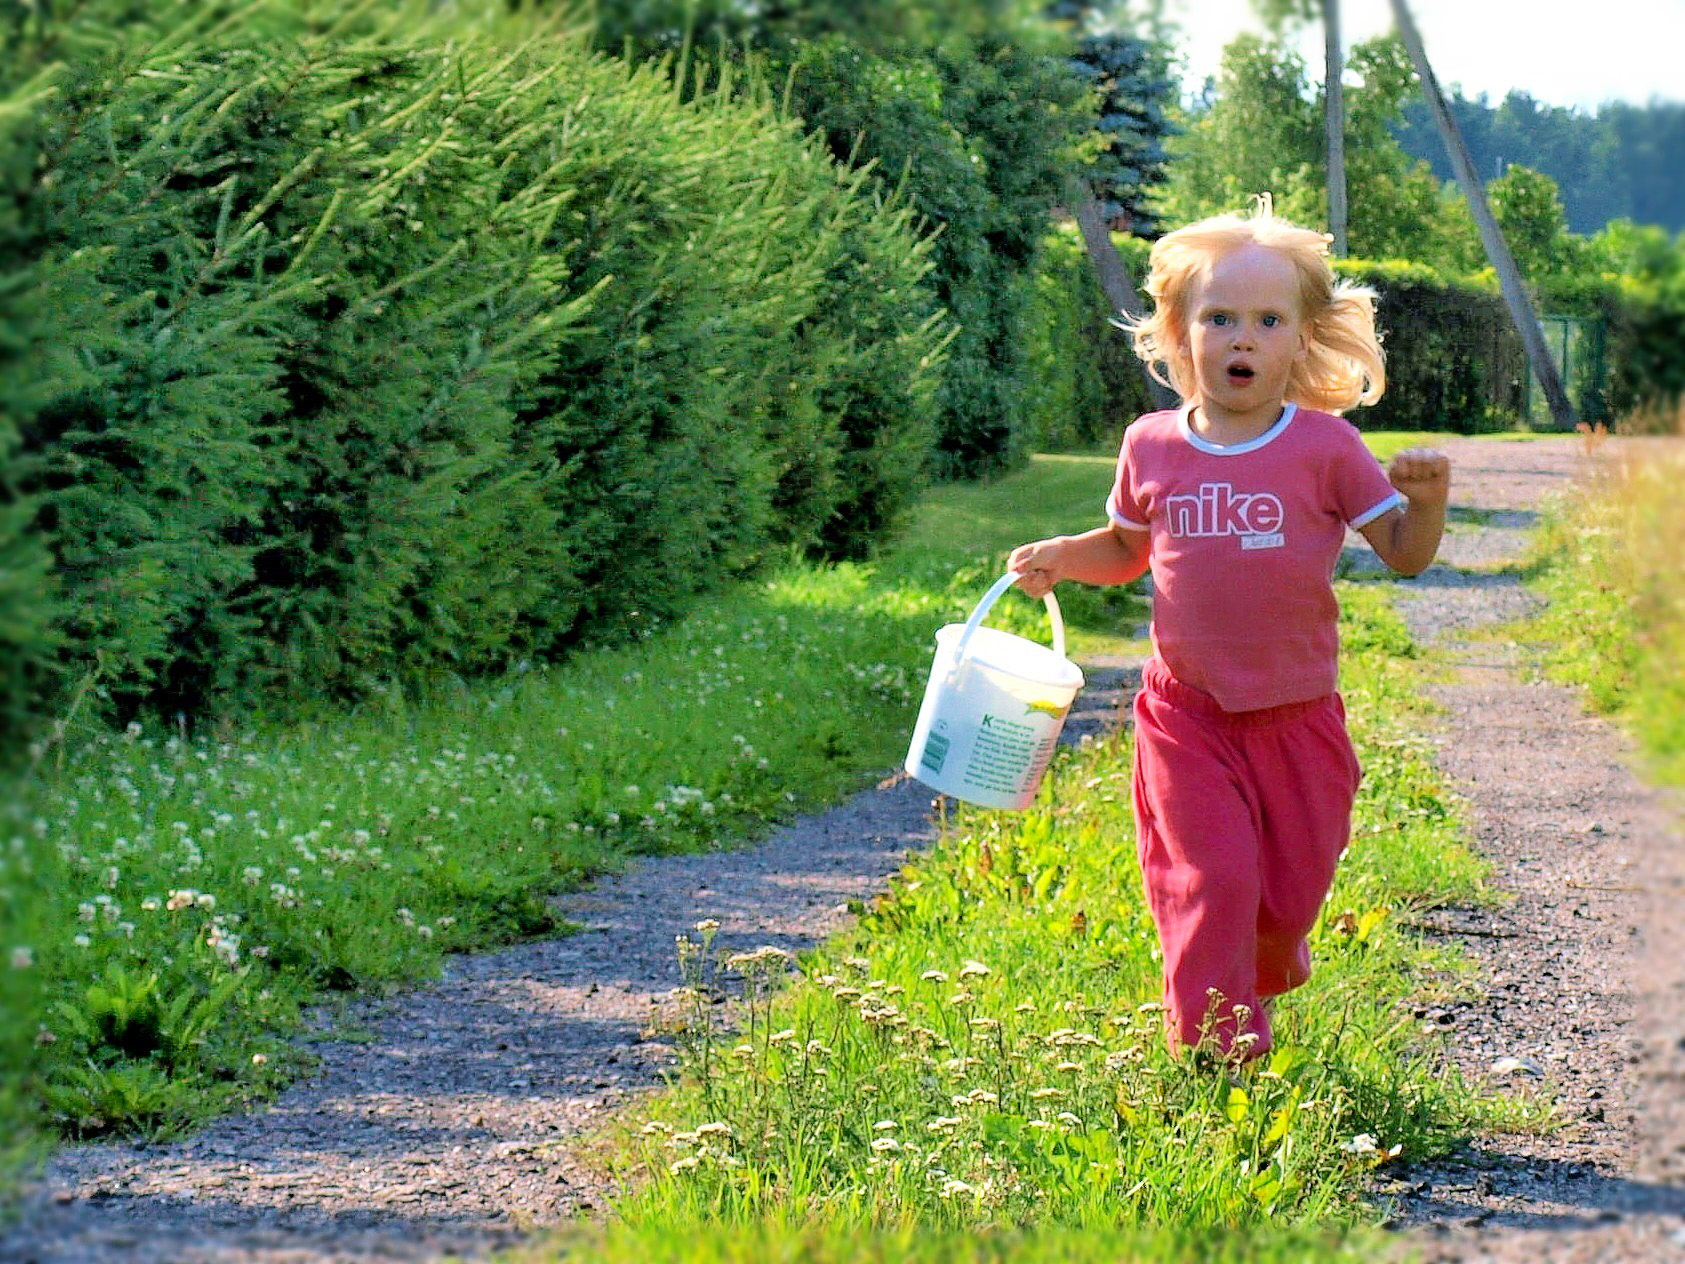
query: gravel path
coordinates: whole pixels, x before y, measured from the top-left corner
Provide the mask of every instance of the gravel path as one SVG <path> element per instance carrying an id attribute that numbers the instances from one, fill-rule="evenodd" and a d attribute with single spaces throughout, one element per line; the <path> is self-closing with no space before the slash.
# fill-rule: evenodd
<path id="1" fill-rule="evenodd" d="M 1493 862 L 1499 909 L 1440 909 L 1420 919 L 1427 934 L 1449 937 L 1480 967 L 1479 994 L 1423 1013 L 1424 1026 L 1444 1032 L 1450 1059 L 1472 1079 L 1555 1100 L 1561 1127 L 1545 1135 L 1485 1137 L 1447 1163 L 1400 1170 L 1383 1182 L 1409 1244 L 1425 1261 L 1685 1261 L 1685 941 L 1677 911 L 1685 880 L 1677 821 L 1632 774 L 1633 755 L 1609 725 L 1587 715 L 1574 691 L 1528 680 L 1524 650 L 1490 634 L 1535 607 L 1517 579 L 1491 569 L 1523 555 L 1539 502 L 1590 471 L 1578 442 L 1552 441 L 1518 445 L 1448 443 L 1454 463 L 1452 524 L 1437 565 L 1404 587 L 1400 608 L 1414 636 L 1452 666 L 1452 680 L 1431 693 L 1446 710 L 1434 737 L 1441 771 L 1468 802 L 1477 849 Z"/>
<path id="2" fill-rule="evenodd" d="M 59 1152 L 0 1251 L 8 1263 L 309 1264 L 477 1257 L 594 1207 L 615 1193 L 568 1145 L 658 1082 L 675 1057 L 660 1036 L 678 1008 L 674 936 L 711 916 L 723 948 L 810 948 L 847 924 L 849 902 L 867 900 L 933 835 L 928 790 L 894 778 L 829 812 L 795 822 L 748 851 L 659 860 L 564 901 L 562 911 L 587 929 L 569 938 L 453 961 L 439 984 L 354 1013 L 366 1041 L 320 1041 L 321 1072 L 257 1115 L 221 1120 L 187 1142 L 158 1146 L 74 1146 Z M 1494 861 L 1497 887 L 1514 897 L 1502 910 L 1443 909 L 1424 919 L 1426 932 L 1456 937 L 1484 970 L 1484 994 L 1421 1016 L 1448 1036 L 1448 1055 L 1471 1076 L 1494 1077 L 1507 1065 L 1516 1085 L 1555 1094 L 1568 1127 L 1547 1136 L 1487 1138 L 1446 1164 L 1391 1172 L 1379 1192 L 1395 1200 L 1403 1246 L 1431 1261 L 1685 1260 L 1685 921 L 1674 913 L 1685 883 L 1654 800 L 1632 777 L 1620 741 L 1561 688 L 1520 683 L 1519 652 L 1479 633 L 1530 608 L 1517 582 L 1486 569 L 1519 553 L 1543 493 L 1566 486 L 1582 465 L 1577 443 L 1455 444 L 1454 518 L 1439 565 L 1408 585 L 1402 608 L 1416 636 L 1456 663 L 1456 679 L 1435 692 L 1447 711 L 1437 736 L 1441 768 L 1468 799 L 1480 849 Z M 1127 664 L 1096 665 L 1066 733 L 1072 740 L 1110 725 L 1133 682 Z"/>

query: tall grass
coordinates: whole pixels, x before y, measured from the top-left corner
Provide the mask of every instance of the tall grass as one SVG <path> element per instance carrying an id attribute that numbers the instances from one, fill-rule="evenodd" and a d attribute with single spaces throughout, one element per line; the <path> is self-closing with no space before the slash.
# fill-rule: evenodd
<path id="1" fill-rule="evenodd" d="M 1685 502 L 1678 493 L 1685 476 L 1685 406 L 1671 411 L 1629 419 L 1621 436 L 1609 439 L 1587 436 L 1598 457 L 1596 477 L 1556 507 L 1546 521 L 1527 569 L 1530 585 L 1549 602 L 1544 612 L 1528 625 L 1523 635 L 1544 645 L 1543 668 L 1552 679 L 1582 687 L 1595 710 L 1617 717 L 1634 734 L 1660 781 L 1685 786 L 1685 574 L 1678 562 L 1685 545 Z"/>

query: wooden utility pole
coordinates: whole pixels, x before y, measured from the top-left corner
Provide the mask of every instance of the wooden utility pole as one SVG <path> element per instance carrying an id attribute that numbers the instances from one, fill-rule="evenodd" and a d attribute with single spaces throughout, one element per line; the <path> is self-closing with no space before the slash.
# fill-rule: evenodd
<path id="1" fill-rule="evenodd" d="M 1324 111 L 1330 232 L 1333 238 L 1332 251 L 1337 258 L 1348 255 L 1348 208 L 1344 142 L 1343 61 L 1340 27 L 1339 0 L 1321 0 L 1322 22 L 1325 39 L 1325 107 Z"/>
<path id="2" fill-rule="evenodd" d="M 1111 236 L 1099 204 L 1086 180 L 1074 178 L 1067 190 L 1067 202 L 1082 235 L 1089 260 L 1112 312 L 1134 318 L 1144 314 L 1144 303 Z M 1156 408 L 1167 409 L 1177 406 L 1174 394 L 1151 375 L 1149 367 L 1143 362 L 1142 371 L 1150 399 Z"/>
<path id="3" fill-rule="evenodd" d="M 1391 0 L 1397 26 L 1418 74 L 1424 96 L 1475 219 L 1489 260 L 1498 274 L 1502 293 L 1534 374 L 1544 390 L 1556 429 L 1572 432 L 1578 421 L 1530 303 L 1509 247 L 1495 221 L 1453 115 L 1434 74 L 1418 32 L 1404 0 Z"/>

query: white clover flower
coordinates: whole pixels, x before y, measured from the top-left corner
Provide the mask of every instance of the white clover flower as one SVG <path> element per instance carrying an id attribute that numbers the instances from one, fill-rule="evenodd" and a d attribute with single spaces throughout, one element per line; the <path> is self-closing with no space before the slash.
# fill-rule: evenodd
<path id="1" fill-rule="evenodd" d="M 79 934 L 73 937 L 73 942 L 75 946 L 83 948 L 89 947 L 91 943 L 90 937 L 85 934 Z"/>
<path id="2" fill-rule="evenodd" d="M 875 1123 L 873 1127 L 875 1131 L 884 1132 L 895 1131 L 900 1127 L 899 1122 L 892 1120 L 882 1120 Z"/>
<path id="3" fill-rule="evenodd" d="M 22 970 L 32 968 L 35 963 L 34 953 L 32 948 L 25 946 L 19 946 L 12 949 L 10 955 L 10 965 L 13 970 Z"/>
<path id="4" fill-rule="evenodd" d="M 215 895 L 208 893 L 199 893 L 195 902 L 198 906 L 207 910 L 214 910 L 217 902 Z"/>
<path id="5" fill-rule="evenodd" d="M 874 1140 L 870 1143 L 870 1149 L 879 1153 L 892 1153 L 901 1151 L 901 1143 L 893 1138 L 887 1137 L 882 1137 Z"/>
<path id="6" fill-rule="evenodd" d="M 1077 1127 L 1081 1126 L 1082 1122 L 1078 1116 L 1071 1112 L 1065 1111 L 1058 1114 L 1055 1118 L 1059 1121 L 1071 1127 Z"/>
<path id="7" fill-rule="evenodd" d="M 927 1130 L 936 1133 L 949 1132 L 964 1122 L 962 1118 L 949 1116 L 938 1116 L 926 1123 Z"/>
<path id="8" fill-rule="evenodd" d="M 933 969 L 924 972 L 920 977 L 922 981 L 945 983 L 949 981 L 949 977 L 944 971 Z"/>
<path id="9" fill-rule="evenodd" d="M 78 920 L 86 924 L 91 924 L 95 919 L 97 911 L 93 903 L 83 902 L 78 905 Z"/>
<path id="10" fill-rule="evenodd" d="M 716 932 L 720 929 L 720 924 L 718 920 L 711 918 L 706 918 L 694 924 L 694 928 L 698 933 L 705 934 Z"/>
<path id="11" fill-rule="evenodd" d="M 197 892 L 187 888 L 187 890 L 172 890 L 165 906 L 168 911 L 177 912 L 193 906 L 197 898 Z"/>
<path id="12" fill-rule="evenodd" d="M 988 966 L 974 960 L 967 960 L 959 972 L 958 977 L 962 980 L 972 977 L 985 977 L 993 973 Z"/>
<path id="13" fill-rule="evenodd" d="M 689 1155 L 674 1161 L 668 1168 L 669 1174 L 676 1176 L 686 1171 L 693 1170 L 700 1166 L 700 1160 L 697 1156 Z"/>
<path id="14" fill-rule="evenodd" d="M 1379 1149 L 1378 1140 L 1372 1133 L 1359 1133 L 1346 1142 L 1341 1143 L 1339 1149 L 1346 1153 L 1356 1155 L 1368 1155 L 1377 1153 Z"/>
<path id="15" fill-rule="evenodd" d="M 1030 1099 L 1035 1101 L 1055 1099 L 1062 1099 L 1068 1096 L 1065 1090 L 1052 1087 L 1044 1087 L 1033 1090 L 1029 1095 Z"/>
<path id="16" fill-rule="evenodd" d="M 952 1198 L 964 1195 L 974 1195 L 977 1191 L 972 1185 L 956 1178 L 950 1178 L 944 1182 L 940 1192 L 942 1198 Z"/>

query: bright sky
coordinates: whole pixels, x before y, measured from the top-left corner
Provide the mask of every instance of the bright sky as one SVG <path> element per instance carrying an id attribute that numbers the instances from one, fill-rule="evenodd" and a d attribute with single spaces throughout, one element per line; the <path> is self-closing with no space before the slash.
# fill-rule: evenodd
<path id="1" fill-rule="evenodd" d="M 1485 92 L 1495 105 L 1514 88 L 1548 104 L 1592 110 L 1607 100 L 1624 100 L 1643 105 L 1653 97 L 1685 101 L 1685 0 L 1409 0 L 1409 7 L 1440 82 L 1448 93 L 1458 84 L 1469 98 Z M 1167 0 L 1167 14 L 1182 30 L 1188 66 L 1183 85 L 1192 92 L 1217 71 L 1222 47 L 1242 31 L 1263 32 L 1250 0 Z M 1341 0 L 1342 42 L 1348 46 L 1392 29 L 1390 0 Z M 1312 80 L 1321 81 L 1323 60 L 1321 27 L 1312 27 L 1302 48 Z"/>

